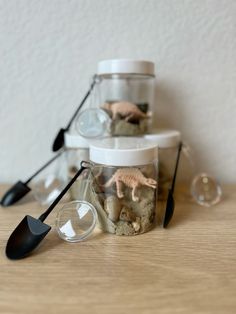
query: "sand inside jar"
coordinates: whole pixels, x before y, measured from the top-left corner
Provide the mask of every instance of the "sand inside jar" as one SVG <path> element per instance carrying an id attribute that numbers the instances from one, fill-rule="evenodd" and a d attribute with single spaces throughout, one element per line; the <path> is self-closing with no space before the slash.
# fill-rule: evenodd
<path id="1" fill-rule="evenodd" d="M 122 198 L 118 198 L 114 187 L 105 191 L 94 181 L 90 190 L 90 200 L 97 210 L 100 228 L 107 232 L 116 234 L 117 235 L 135 235 L 147 232 L 153 227 L 156 208 L 156 190 L 146 186 L 141 186 L 138 188 L 136 193 L 139 199 L 138 201 L 133 201 L 131 188 L 125 187 L 123 189 L 124 196 Z"/>

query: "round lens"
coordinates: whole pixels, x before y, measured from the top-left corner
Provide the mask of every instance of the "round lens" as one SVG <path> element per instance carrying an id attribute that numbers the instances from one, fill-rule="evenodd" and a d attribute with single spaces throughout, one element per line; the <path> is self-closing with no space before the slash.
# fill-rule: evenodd
<path id="1" fill-rule="evenodd" d="M 83 111 L 78 117 L 76 124 L 77 131 L 78 131 L 81 136 L 88 138 L 94 138 L 99 137 L 105 134 L 109 129 L 110 122 L 110 118 L 106 112 L 104 110 L 100 109 L 91 108 Z"/>
<path id="2" fill-rule="evenodd" d="M 85 201 L 75 201 L 66 204 L 58 211 L 56 219 L 56 228 L 59 235 L 63 240 L 70 242 L 77 242 L 82 241 L 88 237 L 91 234 L 95 227 L 97 219 L 97 213 L 94 207 L 89 203 Z"/>
<path id="3" fill-rule="evenodd" d="M 194 177 L 194 178 L 191 184 L 191 193 L 193 197 L 197 203 L 203 206 L 209 207 L 218 203 L 221 199 L 222 195 L 222 191 L 220 186 L 214 178 L 205 173 L 201 173 Z"/>

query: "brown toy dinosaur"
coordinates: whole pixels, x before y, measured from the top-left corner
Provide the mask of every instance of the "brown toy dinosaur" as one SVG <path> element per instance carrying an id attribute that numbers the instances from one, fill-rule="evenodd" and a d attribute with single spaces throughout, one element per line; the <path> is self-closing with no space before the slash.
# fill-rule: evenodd
<path id="1" fill-rule="evenodd" d="M 122 182 L 123 183 L 128 187 L 132 188 L 132 200 L 136 202 L 140 199 L 136 196 L 135 195 L 136 188 L 142 185 L 150 187 L 154 189 L 156 188 L 157 183 L 154 179 L 150 178 L 146 178 L 139 169 L 135 168 L 119 168 L 114 174 L 111 178 L 111 179 L 106 182 L 104 186 L 109 187 L 114 183 L 116 184 L 117 192 L 117 196 L 120 198 L 124 197 L 124 195 L 121 189 Z"/>
<path id="2" fill-rule="evenodd" d="M 103 109 L 110 110 L 112 114 L 112 119 L 114 120 L 116 119 L 118 115 L 126 119 L 124 120 L 126 121 L 132 120 L 137 120 L 149 118 L 150 116 L 147 114 L 143 112 L 134 104 L 130 102 L 124 101 L 120 102 L 110 103 L 106 103 L 101 106 Z"/>

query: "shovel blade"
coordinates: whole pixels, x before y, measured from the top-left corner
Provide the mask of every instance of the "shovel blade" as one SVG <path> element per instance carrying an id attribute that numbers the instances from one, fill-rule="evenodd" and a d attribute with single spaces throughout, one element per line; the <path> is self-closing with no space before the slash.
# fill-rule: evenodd
<path id="1" fill-rule="evenodd" d="M 13 205 L 15 203 L 24 197 L 31 189 L 24 183 L 20 181 L 19 181 L 11 187 L 4 195 L 2 198 L 1 203 L 1 205 L 5 207 Z"/>
<path id="2" fill-rule="evenodd" d="M 167 227 L 172 218 L 174 211 L 175 204 L 172 192 L 171 191 L 170 189 L 169 191 L 167 201 L 165 214 L 163 226 L 165 228 Z"/>
<path id="3" fill-rule="evenodd" d="M 58 133 L 53 143 L 52 149 L 54 153 L 55 152 L 62 148 L 64 145 L 64 134 L 66 131 L 65 129 L 61 128 Z"/>
<path id="4" fill-rule="evenodd" d="M 14 260 L 24 258 L 35 249 L 47 234 L 50 231 L 51 227 L 44 223 L 39 220 L 28 215 L 24 217 L 24 218 L 16 228 L 11 235 L 7 243 L 6 250 L 6 256 L 10 259 Z"/>

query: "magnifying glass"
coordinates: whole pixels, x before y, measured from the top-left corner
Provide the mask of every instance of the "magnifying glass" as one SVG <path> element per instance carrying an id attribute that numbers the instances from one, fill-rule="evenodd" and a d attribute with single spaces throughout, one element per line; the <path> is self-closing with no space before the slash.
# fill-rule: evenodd
<path id="1" fill-rule="evenodd" d="M 191 194 L 195 201 L 200 205 L 207 207 L 209 207 L 219 203 L 222 197 L 222 191 L 221 187 L 215 178 L 210 175 L 206 173 L 198 173 L 193 179 L 191 183 L 191 187 L 190 188 Z"/>
<path id="2" fill-rule="evenodd" d="M 76 122 L 76 128 L 79 134 L 84 137 L 87 138 L 98 138 L 105 135 L 109 133 L 111 123 L 111 119 L 107 113 L 102 109 L 96 108 L 88 108 L 79 114 L 79 115 Z"/>
<path id="3" fill-rule="evenodd" d="M 86 172 L 85 170 L 82 175 L 78 187 L 78 200 L 67 203 L 61 208 L 58 210 L 55 223 L 56 229 L 59 236 L 62 239 L 69 242 L 79 242 L 84 240 L 91 235 L 96 225 L 97 219 L 97 212 L 94 206 L 90 202 L 90 190 L 92 181 L 92 177 L 91 168 L 88 168 Z"/>
<path id="4" fill-rule="evenodd" d="M 191 148 L 185 143 L 184 142 L 183 151 L 184 153 L 187 158 L 191 164 L 193 169 L 194 169 L 194 175 L 191 181 L 190 188 L 190 192 L 195 202 L 202 206 L 209 207 L 214 205 L 220 202 L 222 198 L 222 190 L 220 185 L 216 178 L 209 174 L 209 173 L 201 171 L 197 171 L 197 167 L 195 163 L 194 154 Z"/>
<path id="5" fill-rule="evenodd" d="M 57 232 L 60 238 L 66 241 L 71 242 L 79 242 L 84 240 L 91 235 L 96 225 L 97 219 L 97 214 L 96 210 L 92 204 L 88 202 L 83 200 L 78 200 L 80 201 L 75 201 L 67 203 L 58 211 L 55 224 Z"/>
<path id="6" fill-rule="evenodd" d="M 46 202 L 47 203 L 54 199 L 60 192 L 65 184 L 65 180 L 61 180 L 61 177 L 56 177 L 56 172 L 51 167 L 55 167 L 56 163 L 60 158 L 64 152 L 62 149 L 60 152 L 48 161 L 42 166 L 32 175 L 25 181 L 18 181 L 6 191 L 2 198 L 0 202 L 2 206 L 6 207 L 14 204 L 20 200 L 32 190 L 35 192 L 34 195 L 38 201 L 43 201 L 43 198 L 48 197 L 48 194 L 53 192 L 55 188 L 60 190 L 56 196 L 54 192 L 54 198 L 50 197 L 50 201 Z M 44 180 L 41 179 L 44 178 Z"/>

